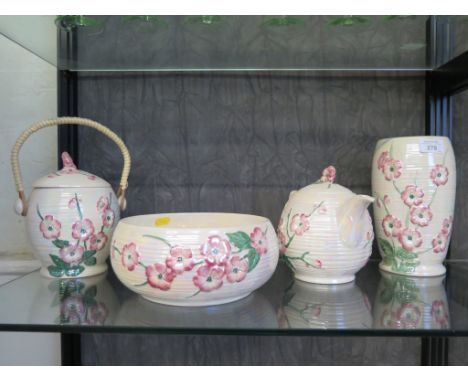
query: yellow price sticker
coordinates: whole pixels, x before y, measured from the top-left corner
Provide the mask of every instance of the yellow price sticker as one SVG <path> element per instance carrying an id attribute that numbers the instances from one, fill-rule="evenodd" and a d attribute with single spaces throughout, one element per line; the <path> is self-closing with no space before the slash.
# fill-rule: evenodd
<path id="1" fill-rule="evenodd" d="M 154 226 L 161 226 L 168 225 L 170 222 L 170 217 L 161 217 L 156 219 L 154 224 L 156 225 Z"/>

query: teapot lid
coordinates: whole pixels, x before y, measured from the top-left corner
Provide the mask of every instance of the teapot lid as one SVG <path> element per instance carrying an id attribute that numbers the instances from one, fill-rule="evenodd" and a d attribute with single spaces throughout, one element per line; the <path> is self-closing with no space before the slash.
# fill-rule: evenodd
<path id="1" fill-rule="evenodd" d="M 33 188 L 67 188 L 82 187 L 91 188 L 110 187 L 110 184 L 104 180 L 90 173 L 77 169 L 71 157 L 67 152 L 63 152 L 61 156 L 63 164 L 63 168 L 60 170 L 52 173 L 39 179 L 33 184 Z"/>
<path id="2" fill-rule="evenodd" d="M 318 196 L 321 198 L 326 197 L 338 197 L 349 196 L 353 195 L 353 192 L 347 188 L 340 185 L 334 183 L 336 176 L 336 170 L 334 166 L 329 166 L 323 170 L 321 178 L 318 181 L 292 193 L 290 199 L 296 201 L 308 202 L 314 199 Z"/>

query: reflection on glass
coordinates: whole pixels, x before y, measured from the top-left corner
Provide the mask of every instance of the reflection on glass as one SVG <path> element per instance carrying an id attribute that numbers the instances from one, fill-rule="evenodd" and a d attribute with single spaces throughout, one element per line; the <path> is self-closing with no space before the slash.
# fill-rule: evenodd
<path id="1" fill-rule="evenodd" d="M 282 16 L 280 17 L 271 17 L 264 21 L 263 25 L 270 26 L 285 26 L 296 25 L 300 25 L 304 24 L 304 20 L 300 18 L 296 17 L 288 16 Z"/>
<path id="2" fill-rule="evenodd" d="M 77 27 L 90 26 L 97 26 L 102 24 L 95 18 L 89 16 L 81 15 L 63 15 L 59 16 L 55 19 L 55 24 L 58 26 L 67 28 L 68 29 Z"/>
<path id="3" fill-rule="evenodd" d="M 371 306 L 367 297 L 354 282 L 336 285 L 328 285 L 312 284 L 299 281 L 295 281 L 284 294 L 283 305 L 278 312 L 278 319 L 280 327 L 285 328 L 321 328 L 325 329 L 346 328 L 368 328 L 372 326 Z"/>
<path id="4" fill-rule="evenodd" d="M 371 18 L 367 16 L 350 15 L 348 16 L 342 16 L 334 18 L 328 22 L 330 25 L 335 26 L 341 25 L 342 26 L 351 26 L 356 24 L 360 24 L 368 22 Z"/>
<path id="5" fill-rule="evenodd" d="M 446 294 L 443 282 L 446 276 L 434 277 L 411 277 L 392 274 L 381 271 L 382 279 L 381 277 L 374 307 L 374 328 L 383 329 L 446 329 L 450 327 L 449 314 Z"/>
<path id="6" fill-rule="evenodd" d="M 277 328 L 275 311 L 272 305 L 260 292 L 256 291 L 246 298 L 235 302 L 219 305 L 199 307 L 178 307 L 151 302 L 137 295 L 125 301 L 118 313 L 115 324 L 120 325 L 178 328 L 239 328 Z"/>
<path id="7" fill-rule="evenodd" d="M 210 16 L 204 15 L 206 16 L 192 16 L 188 17 L 185 21 L 185 23 L 192 24 L 211 25 L 216 24 L 222 21 L 222 17 L 220 16 Z"/>
<path id="8" fill-rule="evenodd" d="M 42 316 L 43 322 L 47 322 L 51 324 L 66 325 L 86 325 L 99 326 L 112 324 L 117 309 L 118 303 L 117 298 L 112 287 L 106 279 L 106 274 L 102 274 L 97 276 L 78 279 L 70 279 L 52 280 L 44 278 L 38 291 L 31 310 L 31 314 Z"/>
<path id="9" fill-rule="evenodd" d="M 168 23 L 158 16 L 138 16 L 134 15 L 132 16 L 124 16 L 123 19 L 126 22 L 138 22 L 156 24 L 166 27 L 168 26 Z"/>

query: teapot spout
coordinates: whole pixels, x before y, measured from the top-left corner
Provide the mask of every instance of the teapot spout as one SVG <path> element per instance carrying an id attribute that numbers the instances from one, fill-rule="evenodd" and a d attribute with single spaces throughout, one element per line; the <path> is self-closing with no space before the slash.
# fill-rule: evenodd
<path id="1" fill-rule="evenodd" d="M 374 202 L 375 198 L 365 195 L 354 195 L 345 201 L 344 201 L 337 211 L 337 220 L 340 231 L 340 236 L 342 240 L 348 247 L 357 247 L 362 241 L 366 239 L 366 233 L 369 231 L 371 223 L 368 217 L 367 209 L 370 204 Z"/>

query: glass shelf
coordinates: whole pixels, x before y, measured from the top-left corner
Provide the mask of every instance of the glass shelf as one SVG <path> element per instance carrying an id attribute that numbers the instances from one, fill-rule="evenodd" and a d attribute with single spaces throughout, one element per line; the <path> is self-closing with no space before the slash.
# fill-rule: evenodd
<path id="1" fill-rule="evenodd" d="M 421 71 L 433 69 L 432 54 L 436 46 L 427 46 L 428 28 L 434 28 L 434 23 L 428 22 L 429 16 L 80 16 L 56 18 L 51 16 L 0 16 L 0 33 L 16 42 L 58 68 L 73 71 L 311 71 L 331 70 L 350 71 L 362 70 L 393 71 Z M 61 56 L 56 56 L 57 27 L 60 32 L 59 40 L 69 48 L 60 50 Z"/>
<path id="2" fill-rule="evenodd" d="M 356 282 L 333 286 L 309 284 L 294 280 L 290 271 L 281 263 L 270 281 L 245 299 L 224 305 L 191 308 L 161 305 L 147 301 L 125 288 L 115 277 L 111 269 L 104 275 L 74 280 L 53 280 L 44 278 L 36 271 L 0 286 L 0 330 L 70 332 L 128 332 L 205 334 L 244 334 L 299 335 L 414 336 L 468 336 L 468 262 L 447 262 L 447 276 L 424 278 L 405 277 L 379 272 L 377 261 L 371 261 L 358 273 Z"/>

